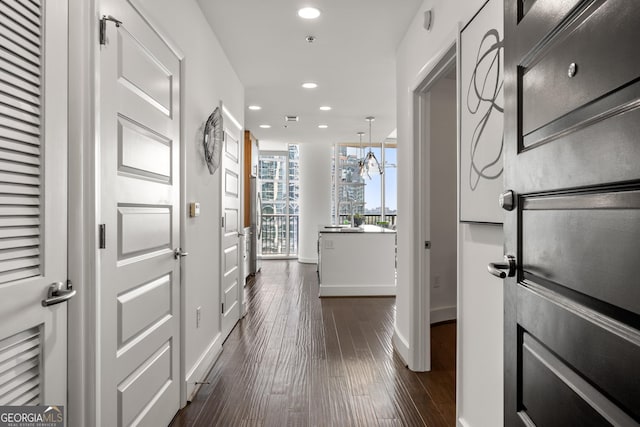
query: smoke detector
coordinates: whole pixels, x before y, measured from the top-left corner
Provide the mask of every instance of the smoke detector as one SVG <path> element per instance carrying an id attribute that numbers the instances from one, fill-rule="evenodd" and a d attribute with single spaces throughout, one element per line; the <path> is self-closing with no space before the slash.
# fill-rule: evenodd
<path id="1" fill-rule="evenodd" d="M 305 40 L 309 43 L 311 43 L 315 42 L 316 38 L 316 37 L 312 35 L 307 35 L 309 36 L 306 36 Z"/>

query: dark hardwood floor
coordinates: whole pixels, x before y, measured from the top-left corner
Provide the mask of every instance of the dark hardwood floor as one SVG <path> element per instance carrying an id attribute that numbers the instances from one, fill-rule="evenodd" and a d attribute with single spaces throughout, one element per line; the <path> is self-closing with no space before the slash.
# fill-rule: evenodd
<path id="1" fill-rule="evenodd" d="M 392 342 L 395 298 L 318 298 L 318 281 L 314 265 L 300 264 L 296 261 L 265 261 L 254 282 L 246 287 L 250 313 L 238 323 L 224 344 L 222 353 L 193 401 L 175 417 L 173 426 L 455 426 L 455 322 L 432 327 L 432 372 L 415 373 L 407 369 L 393 349 Z"/>

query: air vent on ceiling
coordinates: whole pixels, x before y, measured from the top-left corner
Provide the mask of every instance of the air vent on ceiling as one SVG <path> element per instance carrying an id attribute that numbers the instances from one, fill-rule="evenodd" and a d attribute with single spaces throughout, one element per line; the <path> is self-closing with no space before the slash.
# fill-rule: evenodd
<path id="1" fill-rule="evenodd" d="M 285 121 L 288 122 L 297 122 L 299 121 L 299 117 L 297 116 L 290 115 L 286 115 L 285 117 Z"/>

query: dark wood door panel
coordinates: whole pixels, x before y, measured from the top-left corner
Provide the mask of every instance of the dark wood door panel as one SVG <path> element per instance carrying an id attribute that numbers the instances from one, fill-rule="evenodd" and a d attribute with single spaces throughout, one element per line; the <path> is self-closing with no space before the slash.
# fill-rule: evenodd
<path id="1" fill-rule="evenodd" d="M 542 355 L 532 349 L 530 345 L 525 345 L 522 354 L 522 400 L 520 410 L 520 416 L 538 426 L 556 426 L 560 427 L 575 426 L 585 427 L 590 426 L 610 426 L 611 424 L 601 415 L 581 398 L 572 388 L 573 384 L 568 384 L 559 377 L 556 368 L 552 363 L 557 359 L 552 358 L 544 359 Z"/>
<path id="2" fill-rule="evenodd" d="M 517 207 L 505 214 L 505 252 L 517 258 L 515 276 L 505 278 L 505 425 L 640 425 L 640 277 L 637 273 L 640 248 L 640 67 L 635 47 L 640 37 L 640 8 L 635 0 L 534 0 L 505 0 L 505 186 L 517 195 Z M 569 74 L 571 63 L 578 67 Z"/>
<path id="3" fill-rule="evenodd" d="M 637 180 L 640 176 L 640 145 L 637 140 L 640 133 L 640 108 L 628 111 L 604 121 L 600 121 L 591 126 L 584 128 L 531 150 L 521 153 L 519 157 L 519 167 L 505 171 L 509 178 L 517 178 L 520 182 L 520 192 L 524 194 L 538 193 L 544 191 L 556 191 L 614 183 L 629 183 Z"/>
<path id="4" fill-rule="evenodd" d="M 574 389 L 576 385 L 563 377 L 560 371 L 564 369 L 557 359 L 544 350 L 525 334 L 524 339 L 528 342 L 523 346 L 522 357 L 522 400 L 519 412 L 521 417 L 537 426 L 556 426 L 560 427 L 575 426 L 585 427 L 598 426 L 608 426 L 612 425 L 592 407 L 582 399 Z"/>
<path id="5" fill-rule="evenodd" d="M 610 400 L 608 411 L 640 422 L 640 365 L 632 363 L 640 359 L 640 335 L 637 331 L 614 319 L 594 314 L 590 308 L 528 280 L 527 286 L 519 286 L 517 291 L 518 321 L 520 328 L 530 334 L 560 361 L 563 366 L 556 366 L 556 370 L 568 370 L 586 381 L 588 385 L 580 383 L 573 385 L 574 388 L 586 388 L 579 392 L 586 396 L 595 393 L 592 399 Z M 523 339 L 522 344 L 524 352 L 527 343 Z M 556 364 L 555 360 L 548 363 Z M 597 392 L 590 389 L 595 388 Z"/>
<path id="6" fill-rule="evenodd" d="M 549 142 L 575 140 L 576 134 L 580 141 L 587 143 L 593 139 L 601 143 L 604 139 L 606 143 L 618 143 L 619 137 L 625 135 L 635 141 L 636 132 L 630 135 L 628 131 L 623 133 L 619 131 L 637 123 L 637 117 L 634 113 L 640 108 L 640 79 L 636 80 L 618 89 L 604 97 L 583 106 L 573 111 L 570 115 L 566 115 L 526 135 L 520 135 L 522 150 L 526 151 Z M 583 151 L 597 147 L 581 147 Z M 622 145 L 621 149 L 629 149 Z"/>
<path id="7" fill-rule="evenodd" d="M 621 10 L 630 10 L 637 7 L 637 0 L 616 0 L 603 2 L 586 9 L 580 19 L 569 25 L 565 31 L 559 33 L 548 46 L 537 54 L 532 65 L 523 64 L 521 89 L 522 93 L 522 131 L 525 135 L 570 112 L 575 109 L 611 92 L 640 76 L 640 62 L 637 58 L 637 43 L 640 38 L 640 15 L 632 13 L 620 13 Z M 573 76 L 568 75 L 570 64 L 576 64 L 576 70 Z"/>
<path id="8" fill-rule="evenodd" d="M 519 5 L 518 18 L 519 34 L 517 48 L 517 52 L 527 52 L 532 50 L 533 46 L 529 45 L 533 41 L 542 40 L 549 36 L 565 19 L 568 14 L 583 2 L 585 0 L 518 0 Z"/>
<path id="9" fill-rule="evenodd" d="M 640 246 L 640 190 L 603 193 L 526 198 L 522 198 L 522 234 L 520 251 L 522 270 L 594 298 L 640 315 L 640 278 L 632 268 L 637 262 Z"/>

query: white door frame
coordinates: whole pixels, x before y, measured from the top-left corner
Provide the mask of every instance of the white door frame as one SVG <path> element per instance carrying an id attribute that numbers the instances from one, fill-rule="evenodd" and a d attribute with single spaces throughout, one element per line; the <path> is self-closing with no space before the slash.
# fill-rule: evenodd
<path id="1" fill-rule="evenodd" d="M 99 275 L 97 228 L 97 213 L 99 209 L 99 161 L 96 141 L 100 132 L 99 113 L 99 60 L 100 48 L 98 36 L 99 0 L 69 0 L 69 81 L 74 83 L 69 85 L 69 207 L 68 274 L 79 294 L 68 303 L 68 402 L 67 425 L 89 425 L 100 426 L 100 409 L 96 404 L 99 400 L 100 378 L 96 375 L 100 356 L 97 290 Z M 145 11 L 139 0 L 127 0 L 140 14 L 180 61 L 181 73 L 181 87 L 184 87 L 184 54 L 161 30 Z M 186 404 L 184 325 L 184 286 L 181 286 L 180 393 L 180 407 Z M 180 131 L 181 180 L 180 197 L 181 205 L 185 206 L 186 183 L 184 118 L 181 114 Z M 185 248 L 184 235 L 186 209 L 180 209 L 181 247 Z M 181 284 L 186 270 L 184 262 L 181 268 Z M 179 103 L 184 106 L 184 89 Z"/>
<path id="2" fill-rule="evenodd" d="M 96 73 L 97 56 L 99 49 L 97 34 L 97 0 L 69 0 L 69 80 L 75 83 L 69 85 L 69 207 L 68 241 L 69 261 L 68 274 L 79 294 L 69 302 L 68 338 L 69 351 L 68 370 L 68 400 L 67 425 L 96 425 L 97 416 L 96 399 L 97 382 L 96 373 L 96 361 L 97 343 L 94 332 L 96 328 L 96 308 L 95 285 L 97 266 L 97 252 L 91 248 L 97 248 L 95 195 L 96 181 L 96 153 L 94 141 L 97 130 L 96 85 L 94 79 L 99 77 Z"/>
<path id="3" fill-rule="evenodd" d="M 430 138 L 428 113 L 430 108 L 430 90 L 451 68 L 457 57 L 457 31 L 455 31 L 444 48 L 422 68 L 412 92 L 412 110 L 414 174 L 415 178 L 413 187 L 415 212 L 412 216 L 412 240 L 413 276 L 410 287 L 410 340 L 408 365 L 411 370 L 421 372 L 431 370 L 430 326 L 431 322 L 430 304 L 431 300 L 429 279 L 430 275 L 430 259 L 428 251 L 425 247 L 425 242 L 430 240 L 430 225 L 423 220 L 430 216 L 430 188 L 422 188 L 421 183 L 426 182 L 430 179 L 429 149 L 431 143 Z"/>

